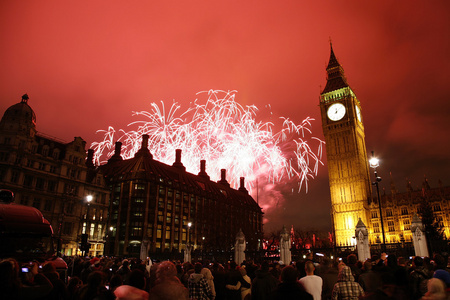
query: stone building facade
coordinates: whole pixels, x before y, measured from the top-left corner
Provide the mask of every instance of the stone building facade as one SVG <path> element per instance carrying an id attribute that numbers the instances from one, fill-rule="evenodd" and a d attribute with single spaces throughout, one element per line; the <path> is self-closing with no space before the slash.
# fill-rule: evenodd
<path id="1" fill-rule="evenodd" d="M 188 245 L 206 252 L 226 250 L 230 251 L 234 244 L 236 236 L 240 229 L 244 233 L 249 251 L 258 249 L 263 237 L 262 210 L 244 187 L 244 178 L 241 178 L 241 186 L 237 190 L 230 187 L 226 179 L 226 171 L 222 169 L 221 180 L 217 182 L 211 181 L 206 171 L 206 161 L 201 161 L 198 175 L 186 172 L 181 160 L 181 150 L 176 150 L 176 161 L 170 166 L 153 159 L 147 147 L 148 135 L 143 135 L 141 148 L 132 159 L 123 160 L 120 155 L 121 149 L 120 142 L 116 143 L 115 153 L 109 160 L 107 164 L 100 167 L 111 189 L 111 200 L 109 225 L 112 230 L 109 237 L 110 245 L 109 251 L 113 255 L 139 255 L 142 244 L 147 243 L 147 253 L 181 252 Z"/>
<path id="2" fill-rule="evenodd" d="M 37 131 L 36 124 L 36 115 L 28 103 L 29 97 L 25 94 L 19 103 L 14 104 L 6 110 L 0 122 L 0 188 L 12 190 L 15 195 L 15 202 L 24 205 L 32 206 L 40 210 L 53 227 L 55 248 L 67 255 L 72 255 L 79 253 L 80 233 L 89 233 L 88 239 L 91 245 L 90 255 L 102 255 L 104 250 L 106 224 L 109 204 L 109 191 L 106 187 L 103 177 L 94 166 L 91 160 L 86 161 L 86 142 L 80 137 L 75 137 L 72 142 L 65 142 Z M 92 196 L 92 200 L 89 206 L 89 214 L 86 200 L 88 195 Z"/>
<path id="3" fill-rule="evenodd" d="M 406 187 L 407 191 L 402 193 L 398 193 L 393 183 L 391 183 L 391 193 L 387 194 L 384 192 L 380 195 L 382 207 L 382 213 L 386 243 L 398 243 L 403 241 L 410 242 L 412 241 L 411 225 L 414 214 L 420 215 L 421 203 L 426 200 L 433 210 L 436 221 L 440 223 L 444 228 L 444 236 L 450 238 L 450 187 L 445 187 L 441 185 L 438 187 L 431 187 L 425 178 L 421 188 L 414 189 L 410 183 L 408 182 Z M 370 233 L 369 239 L 371 243 L 380 243 L 382 239 L 381 223 L 378 202 L 375 197 L 370 205 L 370 226 L 368 226 Z"/>
<path id="4" fill-rule="evenodd" d="M 177 160 L 171 167 L 153 159 L 145 144 L 134 158 L 123 160 L 120 154 L 120 142 L 116 148 L 116 152 L 105 165 L 95 166 L 93 162 L 93 150 L 86 151 L 86 142 L 80 137 L 75 137 L 72 142 L 66 142 L 36 131 L 36 115 L 28 103 L 28 96 L 24 95 L 19 103 L 14 104 L 6 110 L 0 123 L 0 189 L 9 189 L 15 193 L 15 203 L 36 207 L 52 225 L 54 231 L 55 249 L 59 248 L 65 255 L 81 254 L 80 248 L 81 234 L 88 234 L 88 241 L 91 245 L 89 255 L 116 255 L 139 256 L 142 243 L 148 245 L 147 252 L 183 251 L 189 243 L 196 249 L 212 251 L 229 250 L 233 247 L 236 235 L 241 228 L 246 237 L 248 250 L 257 250 L 263 238 L 262 210 L 245 188 L 243 177 L 239 189 L 232 189 L 226 179 L 225 169 L 219 182 L 212 182 L 206 172 L 206 162 L 201 162 L 201 172 L 197 175 L 186 172 L 181 162 L 181 152 L 177 152 Z M 147 142 L 148 136 L 143 136 L 143 143 Z"/>

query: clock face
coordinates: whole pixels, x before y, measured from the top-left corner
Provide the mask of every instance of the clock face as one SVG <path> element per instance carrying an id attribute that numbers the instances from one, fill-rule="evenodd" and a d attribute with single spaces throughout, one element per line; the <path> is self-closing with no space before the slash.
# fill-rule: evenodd
<path id="1" fill-rule="evenodd" d="M 359 107 L 357 105 L 355 106 L 356 114 L 357 118 L 360 123 L 361 121 L 361 113 Z"/>
<path id="2" fill-rule="evenodd" d="M 328 108 L 327 113 L 328 118 L 333 121 L 337 121 L 343 118 L 346 112 L 345 106 L 343 104 L 339 103 L 334 103 Z"/>

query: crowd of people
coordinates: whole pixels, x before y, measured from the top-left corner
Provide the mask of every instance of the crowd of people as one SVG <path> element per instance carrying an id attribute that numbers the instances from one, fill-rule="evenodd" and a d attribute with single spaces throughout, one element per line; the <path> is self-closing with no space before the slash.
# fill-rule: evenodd
<path id="1" fill-rule="evenodd" d="M 450 276 L 449 269 L 450 261 L 439 255 L 429 258 L 416 257 L 409 259 L 383 254 L 379 256 L 375 255 L 369 260 L 361 263 L 354 254 L 334 260 L 309 253 L 303 260 L 285 265 L 282 261 L 274 262 L 263 261 L 258 264 L 249 259 L 238 266 L 233 260 L 222 264 L 217 262 L 211 263 L 204 261 L 195 263 L 172 261 L 153 263 L 150 259 L 143 261 L 134 258 L 128 259 L 105 257 L 98 258 L 64 257 L 69 268 L 59 271 L 52 260 L 41 264 L 34 262 L 21 265 L 14 259 L 5 259 L 0 262 L 0 299 L 98 300 L 119 299 L 138 300 L 142 299 L 181 300 L 185 299 L 226 300 L 320 299 L 379 299 L 446 300 L 450 299 Z"/>

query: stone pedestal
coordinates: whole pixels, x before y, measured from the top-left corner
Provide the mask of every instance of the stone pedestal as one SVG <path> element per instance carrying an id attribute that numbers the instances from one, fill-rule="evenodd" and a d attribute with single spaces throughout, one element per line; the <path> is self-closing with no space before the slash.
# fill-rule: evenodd
<path id="1" fill-rule="evenodd" d="M 191 257 L 192 245 L 188 244 L 187 246 L 186 244 L 186 247 L 184 251 L 184 262 L 191 262 Z"/>
<path id="2" fill-rule="evenodd" d="M 234 259 L 237 264 L 240 265 L 245 259 L 245 254 L 246 244 L 245 237 L 241 229 L 240 229 L 236 237 L 235 250 L 235 255 Z"/>
<path id="3" fill-rule="evenodd" d="M 146 261 L 148 256 L 148 254 L 150 247 L 150 242 L 148 238 L 149 237 L 144 237 L 144 238 L 141 243 L 140 254 L 140 258 L 142 261 Z"/>
<path id="4" fill-rule="evenodd" d="M 286 266 L 290 264 L 292 259 L 291 256 L 291 239 L 289 231 L 287 230 L 285 226 L 284 225 L 280 236 L 280 259 Z"/>
<path id="5" fill-rule="evenodd" d="M 424 231 L 423 225 L 421 219 L 416 215 L 418 214 L 414 214 L 411 225 L 411 230 L 412 234 L 415 253 L 416 256 L 429 256 L 426 237 L 423 231 Z"/>
<path id="6" fill-rule="evenodd" d="M 368 231 L 365 225 L 359 217 L 359 219 L 355 231 L 355 235 L 357 243 L 357 246 L 358 260 L 365 262 L 366 260 L 371 258 L 370 251 L 368 233 Z"/>

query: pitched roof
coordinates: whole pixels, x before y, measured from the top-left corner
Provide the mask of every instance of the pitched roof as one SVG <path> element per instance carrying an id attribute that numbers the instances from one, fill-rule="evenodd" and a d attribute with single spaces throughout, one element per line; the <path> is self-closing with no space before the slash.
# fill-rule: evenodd
<path id="1" fill-rule="evenodd" d="M 168 165 L 153 159 L 149 153 L 139 151 L 133 158 L 121 161 L 120 160 L 112 161 L 105 165 L 100 166 L 104 175 L 114 181 L 126 181 L 137 180 L 152 181 L 172 185 L 178 185 L 180 190 L 186 190 L 191 193 L 203 195 L 208 195 L 209 198 L 214 198 L 220 201 L 225 201 L 228 203 L 239 206 L 245 206 L 260 211 L 262 210 L 252 197 L 246 191 L 238 190 L 231 188 L 227 185 L 212 181 L 206 176 L 200 176 L 187 172 L 182 168 Z"/>
<path id="2" fill-rule="evenodd" d="M 327 83 L 322 93 L 322 94 L 330 92 L 345 87 L 349 87 L 342 67 L 339 63 L 334 53 L 331 42 L 330 44 L 330 49 L 331 49 L 329 62 L 326 69 L 327 73 Z"/>

